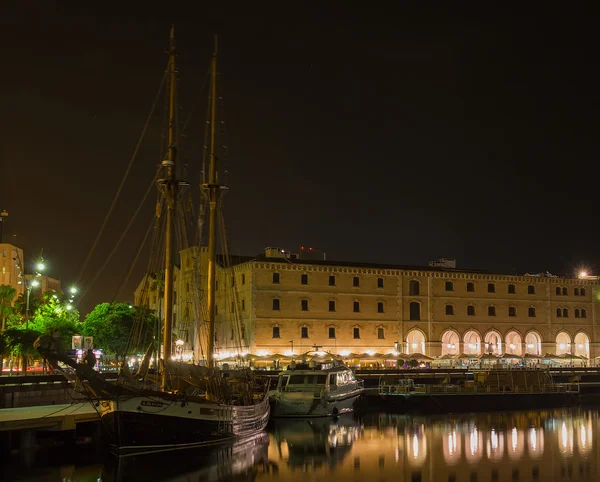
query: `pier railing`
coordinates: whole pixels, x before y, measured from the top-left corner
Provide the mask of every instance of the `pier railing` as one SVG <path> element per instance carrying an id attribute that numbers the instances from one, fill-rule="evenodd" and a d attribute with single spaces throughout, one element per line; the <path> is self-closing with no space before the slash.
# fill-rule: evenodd
<path id="1" fill-rule="evenodd" d="M 533 394 L 556 393 L 579 393 L 580 390 L 579 383 L 563 383 L 559 384 L 537 385 L 523 386 L 525 385 L 503 385 L 499 386 L 491 385 L 479 385 L 465 386 L 445 384 L 435 385 L 390 385 L 386 384 L 380 385 L 378 391 L 380 395 L 435 394 Z"/>

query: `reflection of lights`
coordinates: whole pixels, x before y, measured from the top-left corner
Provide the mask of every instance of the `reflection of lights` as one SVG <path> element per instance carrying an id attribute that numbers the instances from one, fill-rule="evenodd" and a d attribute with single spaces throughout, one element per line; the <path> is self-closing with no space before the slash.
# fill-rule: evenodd
<path id="1" fill-rule="evenodd" d="M 413 437 L 413 455 L 414 459 L 417 459 L 419 454 L 419 452 L 418 439 L 416 434 L 414 434 Z"/>
<path id="2" fill-rule="evenodd" d="M 561 429 L 561 444 L 564 452 L 567 448 L 568 438 L 566 425 L 563 421 Z"/>
<path id="3" fill-rule="evenodd" d="M 517 448 L 518 444 L 517 434 L 517 430 L 514 426 L 511 432 L 511 447 L 513 452 L 515 452 Z"/>
<path id="4" fill-rule="evenodd" d="M 498 436 L 494 429 L 492 429 L 491 434 L 491 446 L 494 451 L 498 449 Z"/>
<path id="5" fill-rule="evenodd" d="M 586 447 L 586 434 L 584 426 L 583 427 L 583 423 L 580 427 L 580 435 L 581 447 L 584 451 Z"/>
<path id="6" fill-rule="evenodd" d="M 536 430 L 535 428 L 531 428 L 529 432 L 529 435 L 530 447 L 533 452 L 536 452 L 537 448 L 537 441 Z"/>
<path id="7" fill-rule="evenodd" d="M 340 352 L 339 350 L 339 355 L 344 356 L 342 357 L 347 357 L 350 353 L 350 351 L 348 350 L 341 350 Z"/>

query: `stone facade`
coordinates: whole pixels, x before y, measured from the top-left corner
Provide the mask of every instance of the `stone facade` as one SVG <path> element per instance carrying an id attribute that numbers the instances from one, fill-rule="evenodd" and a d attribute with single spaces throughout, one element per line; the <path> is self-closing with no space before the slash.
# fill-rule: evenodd
<path id="1" fill-rule="evenodd" d="M 570 353 L 592 358 L 600 355 L 597 330 L 598 308 L 598 281 L 591 279 L 537 276 L 512 276 L 439 267 L 408 267 L 271 257 L 235 258 L 230 269 L 217 264 L 216 321 L 216 348 L 222 357 L 242 351 L 260 355 L 306 351 L 316 346 L 334 353 L 408 353 L 421 352 L 431 356 L 450 354 L 511 353 L 517 355 L 528 353 L 534 355 Z M 186 342 L 185 352 L 194 352 L 194 359 L 203 358 L 200 340 L 206 340 L 206 298 L 206 247 L 194 247 L 181 252 L 181 265 L 175 270 L 174 333 Z M 159 298 L 150 291 L 146 296 L 151 307 L 157 308 Z M 143 292 L 143 281 L 136 292 L 136 304 L 140 304 Z"/>
<path id="2" fill-rule="evenodd" d="M 406 268 L 300 260 L 253 259 L 234 266 L 232 270 L 220 270 L 221 284 L 230 285 L 233 271 L 239 299 L 245 343 L 251 353 L 280 353 L 305 351 L 316 345 L 335 353 L 351 352 L 358 353 L 400 351 L 404 353 L 422 352 L 432 356 L 463 353 L 511 353 L 516 354 L 572 353 L 592 357 L 600 355 L 596 347 L 597 281 L 586 279 L 531 276 L 513 276 L 437 268 Z M 228 342 L 231 315 L 226 293 L 218 293 L 219 313 L 217 317 L 221 350 L 229 351 L 235 345 Z"/>

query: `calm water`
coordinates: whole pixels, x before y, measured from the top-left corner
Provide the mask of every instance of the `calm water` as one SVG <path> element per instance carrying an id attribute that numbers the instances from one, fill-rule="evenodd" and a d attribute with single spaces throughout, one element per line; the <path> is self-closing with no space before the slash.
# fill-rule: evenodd
<path id="1" fill-rule="evenodd" d="M 2 468 L 4 480 L 51 481 L 241 481 L 387 481 L 426 482 L 600 481 L 600 424 L 598 411 L 580 410 L 543 411 L 437 416 L 433 417 L 374 414 L 357 417 L 350 415 L 336 420 L 300 420 L 279 422 L 270 427 L 267 433 L 253 440 L 211 451 L 204 450 L 166 455 L 130 457 L 119 461 L 96 451 L 90 445 L 71 451 L 40 451 L 27 467 L 16 459 Z"/>

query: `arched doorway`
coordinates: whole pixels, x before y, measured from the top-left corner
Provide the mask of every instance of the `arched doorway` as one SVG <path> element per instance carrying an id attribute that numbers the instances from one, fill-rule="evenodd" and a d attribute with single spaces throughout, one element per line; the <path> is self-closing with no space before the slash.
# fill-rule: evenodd
<path id="1" fill-rule="evenodd" d="M 406 339 L 406 354 L 417 353 L 421 353 L 425 354 L 425 337 L 421 330 L 413 329 L 408 332 Z"/>
<path id="2" fill-rule="evenodd" d="M 505 341 L 505 352 L 510 354 L 517 355 L 522 355 L 522 337 L 517 331 L 511 331 L 506 334 Z"/>
<path id="3" fill-rule="evenodd" d="M 571 338 L 569 334 L 565 332 L 560 332 L 556 338 L 556 354 L 559 355 L 566 353 L 571 353 Z"/>
<path id="4" fill-rule="evenodd" d="M 575 355 L 582 356 L 589 359 L 589 337 L 585 333 L 579 332 L 581 333 L 577 333 L 574 339 L 575 349 Z"/>
<path id="5" fill-rule="evenodd" d="M 535 332 L 529 332 L 526 336 L 525 340 L 526 348 L 526 353 L 533 355 L 542 356 L 541 349 L 541 337 Z"/>
<path id="6" fill-rule="evenodd" d="M 477 355 L 481 354 L 481 338 L 478 332 L 470 330 L 465 333 L 463 340 L 464 342 L 463 353 L 471 355 Z"/>
<path id="7" fill-rule="evenodd" d="M 460 338 L 456 332 L 452 330 L 448 330 L 443 333 L 442 338 L 442 355 L 450 354 L 451 355 L 457 355 L 460 351 L 459 346 L 460 342 Z"/>
<path id="8" fill-rule="evenodd" d="M 485 343 L 484 348 L 485 353 L 491 353 L 495 355 L 502 355 L 502 338 L 500 334 L 496 331 L 490 331 L 485 335 L 484 340 Z"/>

